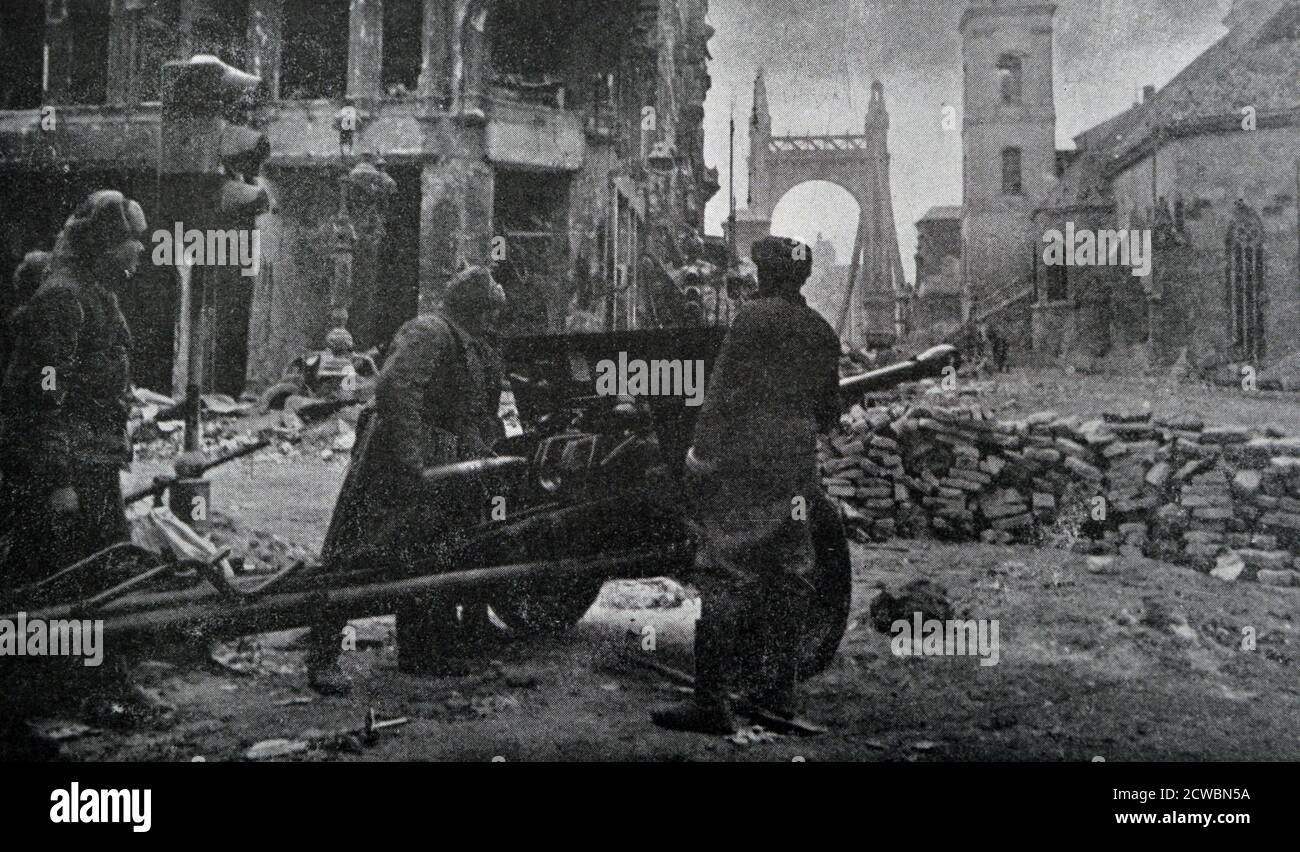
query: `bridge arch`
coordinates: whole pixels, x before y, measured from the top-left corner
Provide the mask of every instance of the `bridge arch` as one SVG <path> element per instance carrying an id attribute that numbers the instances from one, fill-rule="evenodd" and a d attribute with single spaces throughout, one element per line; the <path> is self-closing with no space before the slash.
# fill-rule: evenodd
<path id="1" fill-rule="evenodd" d="M 771 215 L 771 233 L 802 238 L 812 246 L 819 233 L 836 244 L 837 263 L 847 262 L 849 251 L 855 240 L 857 225 L 861 218 L 861 205 L 850 189 L 839 182 L 818 179 L 796 183 L 778 198 Z M 814 255 L 814 262 L 820 265 L 824 259 Z"/>
<path id="2" fill-rule="evenodd" d="M 748 207 L 737 219 L 737 229 L 744 223 L 750 240 L 770 231 L 772 214 L 777 204 L 796 186 L 816 180 L 841 186 L 858 204 L 859 218 L 838 327 L 841 337 L 854 343 L 885 344 L 904 333 L 910 288 L 905 280 L 890 191 L 888 140 L 889 120 L 882 83 L 874 82 L 862 134 L 774 135 L 762 71 L 755 80 L 753 109 L 750 122 L 749 184 L 750 188 Z"/>

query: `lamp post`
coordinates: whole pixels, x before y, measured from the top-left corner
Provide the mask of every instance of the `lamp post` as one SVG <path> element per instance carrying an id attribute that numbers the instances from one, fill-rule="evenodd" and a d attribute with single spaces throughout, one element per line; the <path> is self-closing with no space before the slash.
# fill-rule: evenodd
<path id="1" fill-rule="evenodd" d="M 351 219 L 349 170 L 353 157 L 357 116 L 355 107 L 346 104 L 337 114 L 338 142 L 342 175 L 340 182 L 339 208 L 334 218 L 332 251 L 333 271 L 330 293 L 330 311 L 332 317 L 342 314 L 342 325 L 346 325 L 347 312 L 350 307 L 352 287 L 352 265 L 356 235 Z"/>
<path id="2" fill-rule="evenodd" d="M 352 261 L 350 269 L 350 288 L 347 292 L 348 308 L 354 313 L 351 330 L 358 342 L 367 347 L 377 343 L 374 315 L 372 309 L 374 292 L 380 266 L 380 252 L 386 233 L 386 219 L 391 200 L 396 191 L 396 181 L 384 171 L 382 161 L 367 153 L 349 172 L 346 179 L 346 195 L 352 231 Z"/>
<path id="3" fill-rule="evenodd" d="M 349 327 L 354 304 L 360 299 L 364 323 L 367 327 L 359 337 L 369 344 L 372 319 L 369 315 L 370 298 L 377 274 L 378 250 L 386 232 L 386 219 L 389 203 L 396 190 L 396 181 L 383 170 L 383 162 L 366 153 L 358 159 L 355 155 L 355 136 L 360 122 L 355 108 L 348 104 L 342 108 L 337 117 L 339 151 L 342 168 L 339 189 L 339 207 L 334 219 L 332 252 L 333 268 L 330 297 L 331 317 L 337 326 Z"/>

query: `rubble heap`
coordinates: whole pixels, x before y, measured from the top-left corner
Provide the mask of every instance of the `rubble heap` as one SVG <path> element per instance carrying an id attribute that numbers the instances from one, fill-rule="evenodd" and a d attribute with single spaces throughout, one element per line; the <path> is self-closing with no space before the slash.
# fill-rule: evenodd
<path id="1" fill-rule="evenodd" d="M 1209 426 L 1193 415 L 1154 421 L 1149 413 L 1111 414 L 1088 421 L 1044 411 L 1016 421 L 998 420 L 987 408 L 968 400 L 950 405 L 921 401 L 868 408 L 856 404 L 841 421 L 841 429 L 820 447 L 821 469 L 827 492 L 842 503 L 849 528 L 862 538 L 921 537 L 1064 546 L 1089 553 L 1152 557 L 1209 571 L 1224 579 L 1254 579 L 1271 585 L 1300 586 L 1300 438 L 1287 438 L 1272 428 L 1263 432 Z"/>

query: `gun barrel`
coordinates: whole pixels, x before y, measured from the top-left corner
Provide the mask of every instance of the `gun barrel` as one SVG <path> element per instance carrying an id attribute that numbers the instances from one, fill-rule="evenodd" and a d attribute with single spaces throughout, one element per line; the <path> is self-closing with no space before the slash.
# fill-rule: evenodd
<path id="1" fill-rule="evenodd" d="M 220 466 L 258 451 L 270 445 L 272 441 L 264 438 L 203 463 L 198 471 L 200 475 Z M 128 505 L 162 493 L 176 481 L 176 477 L 159 477 L 153 484 L 128 493 L 124 498 L 124 502 Z"/>
<path id="2" fill-rule="evenodd" d="M 427 482 L 437 482 L 449 479 L 475 477 L 527 466 L 530 460 L 522 457 L 505 456 L 501 457 L 490 457 L 428 468 L 423 471 L 423 479 Z"/>
<path id="3" fill-rule="evenodd" d="M 853 376 L 840 379 L 841 393 L 852 394 L 883 390 L 905 382 L 935 377 L 941 375 L 944 368 L 954 363 L 957 352 L 955 347 L 946 344 L 934 347 L 909 360 Z"/>

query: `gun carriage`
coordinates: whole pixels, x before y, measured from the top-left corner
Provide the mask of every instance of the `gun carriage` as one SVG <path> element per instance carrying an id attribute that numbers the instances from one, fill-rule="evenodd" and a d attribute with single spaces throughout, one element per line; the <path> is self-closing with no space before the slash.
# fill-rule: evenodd
<path id="1" fill-rule="evenodd" d="M 0 610 L 26 610 L 29 618 L 102 618 L 106 635 L 117 638 L 148 638 L 163 635 L 222 637 L 303 626 L 331 611 L 353 618 L 392 613 L 395 603 L 467 596 L 486 601 L 506 629 L 522 636 L 566 629 L 583 617 L 607 579 L 681 575 L 692 565 L 694 547 L 683 467 L 698 410 L 685 395 L 614 396 L 597 394 L 597 365 L 606 360 L 687 363 L 701 360 L 708 375 L 726 330 L 706 327 L 509 338 L 500 345 L 523 431 L 500 441 L 495 457 L 426 470 L 431 495 L 442 482 L 459 479 L 479 480 L 489 501 L 480 525 L 428 544 L 427 556 L 406 564 L 391 564 L 362 551 L 342 564 L 298 564 L 252 583 L 229 577 L 215 561 L 190 565 L 201 580 L 186 588 L 158 587 L 178 567 L 124 543 L 92 556 L 40 583 L 6 596 Z M 850 609 L 851 567 L 847 542 L 836 503 L 820 492 L 810 501 L 809 514 L 817 554 L 816 607 L 805 628 L 804 673 L 817 673 L 830 663 L 846 628 Z M 951 347 L 939 347 L 913 360 L 842 380 L 841 389 L 850 396 L 939 373 L 952 359 Z M 109 556 L 136 560 L 135 575 L 86 596 L 84 579 Z M 151 496 L 165 482 L 132 496 Z"/>

